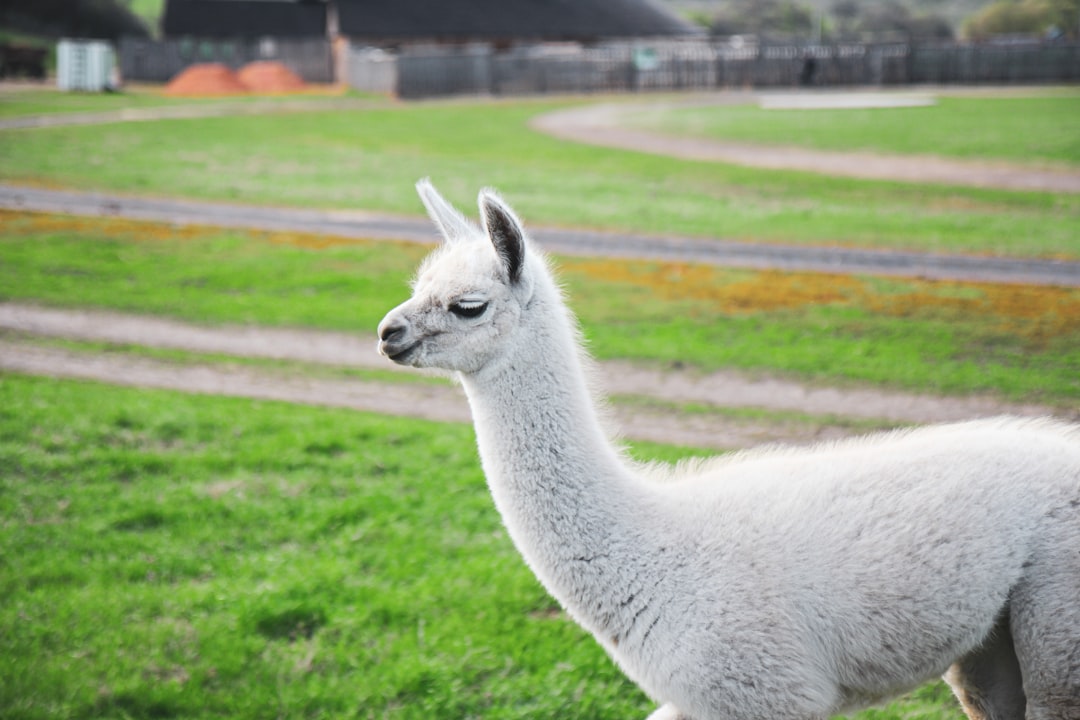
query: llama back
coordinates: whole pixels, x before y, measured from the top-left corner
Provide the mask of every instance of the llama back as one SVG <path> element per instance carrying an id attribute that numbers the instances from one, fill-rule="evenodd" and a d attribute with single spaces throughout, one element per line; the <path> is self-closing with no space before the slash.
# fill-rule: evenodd
<path id="1" fill-rule="evenodd" d="M 907 677 L 912 685 L 946 670 L 947 660 L 976 648 L 989 633 L 1030 557 L 1040 552 L 1039 543 L 1055 510 L 1080 502 L 1080 434 L 1075 427 L 1047 421 L 996 419 L 894 432 L 810 449 L 765 449 L 742 453 L 702 467 L 703 476 L 662 488 L 690 500 L 679 512 L 694 513 L 686 526 L 710 528 L 704 535 L 686 540 L 710 565 L 702 597 L 722 598 L 715 610 L 718 616 L 752 617 L 761 603 L 762 587 L 774 590 L 770 611 L 786 619 L 815 648 L 816 662 L 824 662 L 854 705 L 896 691 L 898 678 Z M 1076 546 L 1080 547 L 1080 527 L 1076 528 Z"/>
<path id="2" fill-rule="evenodd" d="M 698 476 L 659 486 L 685 512 L 713 517 L 700 523 L 705 527 L 738 527 L 784 540 L 789 551 L 800 537 L 808 545 L 848 557 L 864 546 L 869 554 L 898 551 L 900 542 L 952 545 L 957 551 L 966 540 L 976 544 L 990 543 L 990 537 L 1010 538 L 1021 553 L 1025 534 L 1030 534 L 1054 510 L 1080 501 L 1080 429 L 1048 420 L 994 419 L 903 430 L 808 448 L 763 448 L 702 465 Z"/>
<path id="3" fill-rule="evenodd" d="M 847 462 L 872 463 L 883 458 L 942 457 L 979 466 L 987 464 L 990 458 L 1003 458 L 1008 467 L 1034 465 L 1032 475 L 1038 475 L 1040 483 L 1048 482 L 1066 496 L 1080 490 L 1080 426 L 1045 418 L 1021 418 L 1005 416 L 965 422 L 902 429 L 822 443 L 807 447 L 784 445 L 765 445 L 712 458 L 691 459 L 673 466 L 659 464 L 643 466 L 642 474 L 659 483 L 693 483 L 722 492 L 775 492 L 783 494 L 845 481 L 846 473 L 837 473 L 835 478 L 826 470 L 831 464 Z M 1009 474 L 1004 469 L 986 481 L 1009 484 Z M 1061 465 L 1059 472 L 1038 472 L 1047 460 Z"/>

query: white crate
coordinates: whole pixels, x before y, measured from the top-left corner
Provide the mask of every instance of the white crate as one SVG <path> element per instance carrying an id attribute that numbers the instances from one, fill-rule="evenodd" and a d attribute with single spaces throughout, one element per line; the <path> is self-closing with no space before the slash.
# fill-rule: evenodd
<path id="1" fill-rule="evenodd" d="M 110 44 L 104 41 L 62 39 L 57 46 L 57 78 L 58 88 L 63 91 L 77 91 L 100 92 L 112 87 L 115 64 L 115 54 Z"/>

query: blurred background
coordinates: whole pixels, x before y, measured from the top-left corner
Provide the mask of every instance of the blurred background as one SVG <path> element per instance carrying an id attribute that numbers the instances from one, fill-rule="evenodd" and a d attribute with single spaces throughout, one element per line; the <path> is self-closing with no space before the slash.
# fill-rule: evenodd
<path id="1" fill-rule="evenodd" d="M 922 0 L 875 2 L 836 0 L 831 2 L 635 1 L 507 4 L 489 1 L 449 5 L 412 0 L 398 4 L 334 0 L 7 0 L 0 14 L 4 45 L 3 75 L 39 77 L 56 68 L 55 40 L 65 37 L 109 40 L 125 80 L 163 82 L 191 64 L 215 60 L 234 68 L 253 59 L 280 59 L 305 81 L 347 83 L 360 89 L 390 91 L 406 97 L 469 92 L 503 93 L 738 86 L 749 83 L 757 87 L 790 84 L 792 59 L 813 60 L 812 67 L 797 66 L 796 77 L 804 84 L 1055 81 L 1071 80 L 1067 53 L 1049 51 L 1046 45 L 1076 40 L 1080 22 L 1076 1 L 1044 0 L 945 3 Z M 439 69 L 417 67 L 417 53 L 430 57 L 437 50 Z"/>

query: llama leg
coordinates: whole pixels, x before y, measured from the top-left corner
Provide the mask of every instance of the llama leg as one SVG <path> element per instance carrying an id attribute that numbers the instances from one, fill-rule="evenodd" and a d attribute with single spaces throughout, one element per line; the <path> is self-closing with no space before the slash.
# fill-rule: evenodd
<path id="1" fill-rule="evenodd" d="M 1027 720 L 1074 720 L 1080 717 L 1080 500 L 1075 500 L 1071 506 L 1054 511 L 1050 517 L 1056 521 L 1045 537 L 1045 542 L 1027 567 L 1025 577 L 1012 592 L 1010 622 L 1027 698 Z"/>
<path id="2" fill-rule="evenodd" d="M 1024 717 L 1026 701 L 1022 685 L 1021 673 L 1009 627 L 1008 614 L 1004 612 L 983 645 L 951 666 L 944 677 L 957 697 L 970 720 L 1018 720 Z"/>
<path id="3" fill-rule="evenodd" d="M 672 704 L 668 703 L 663 705 L 648 716 L 647 720 L 690 720 L 690 718 L 682 713 L 676 708 Z"/>

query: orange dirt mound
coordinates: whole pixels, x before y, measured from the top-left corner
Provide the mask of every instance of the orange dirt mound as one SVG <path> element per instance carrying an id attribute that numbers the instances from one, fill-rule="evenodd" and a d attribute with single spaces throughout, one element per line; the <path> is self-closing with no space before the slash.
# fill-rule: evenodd
<path id="1" fill-rule="evenodd" d="M 234 72 L 225 65 L 218 63 L 201 63 L 189 67 L 180 73 L 171 80 L 164 90 L 165 94 L 179 96 L 210 96 L 240 94 L 248 92 L 247 86 L 243 84 Z"/>
<path id="2" fill-rule="evenodd" d="M 272 93 L 293 92 L 305 89 L 304 81 L 281 63 L 274 61 L 260 61 L 247 64 L 238 73 L 238 79 L 252 91 L 262 93 Z"/>

